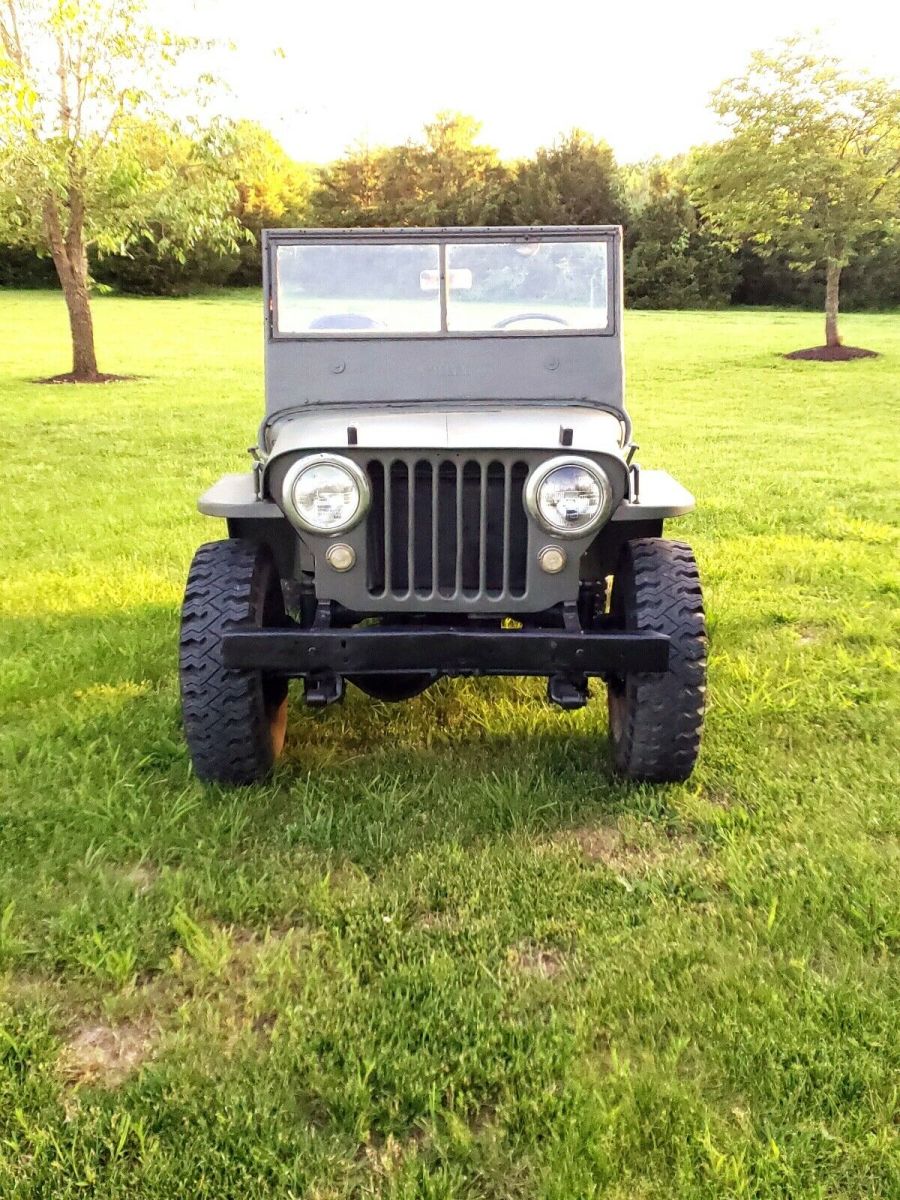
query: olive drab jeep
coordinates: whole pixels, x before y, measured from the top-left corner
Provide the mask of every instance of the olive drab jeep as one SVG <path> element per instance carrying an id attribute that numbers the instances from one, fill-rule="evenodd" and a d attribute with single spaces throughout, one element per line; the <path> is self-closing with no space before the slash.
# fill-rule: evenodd
<path id="1" fill-rule="evenodd" d="M 181 618 L 180 671 L 184 727 L 194 769 L 202 779 L 242 785 L 264 777 L 283 748 L 289 679 L 300 679 L 306 704 L 319 708 L 341 700 L 348 682 L 379 701 L 409 700 L 444 676 L 525 675 L 546 677 L 548 701 L 569 710 L 588 702 L 592 676 L 606 685 L 613 764 L 630 779 L 662 782 L 686 779 L 698 755 L 704 710 L 706 638 L 700 581 L 693 554 L 685 543 L 663 538 L 663 521 L 693 509 L 693 497 L 666 472 L 639 469 L 623 392 L 621 230 L 615 226 L 271 231 L 263 236 L 266 408 L 249 472 L 224 476 L 199 499 L 200 512 L 226 520 L 227 538 L 200 546 L 190 568 Z"/>

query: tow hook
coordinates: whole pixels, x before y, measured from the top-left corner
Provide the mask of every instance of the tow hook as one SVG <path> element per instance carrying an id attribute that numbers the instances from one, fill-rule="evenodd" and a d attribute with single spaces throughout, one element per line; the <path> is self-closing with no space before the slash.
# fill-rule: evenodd
<path id="1" fill-rule="evenodd" d="M 568 677 L 562 674 L 555 674 L 548 677 L 547 695 L 549 701 L 566 710 L 574 710 L 583 707 L 587 704 L 590 695 L 587 676 Z"/>
<path id="2" fill-rule="evenodd" d="M 328 672 L 317 676 L 309 677 L 304 680 L 304 700 L 309 707 L 316 708 L 324 708 L 344 699 L 344 680 L 342 676 L 332 672 Z"/>

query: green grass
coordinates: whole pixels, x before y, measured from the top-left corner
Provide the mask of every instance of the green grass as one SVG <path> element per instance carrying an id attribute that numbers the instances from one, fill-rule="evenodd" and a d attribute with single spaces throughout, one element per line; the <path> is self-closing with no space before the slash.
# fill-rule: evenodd
<path id="1" fill-rule="evenodd" d="M 705 578 L 712 639 L 710 709 L 701 764 L 684 787 L 624 786 L 608 769 L 603 703 L 570 715 L 544 706 L 538 681 L 445 682 L 406 706 L 377 705 L 353 690 L 343 706 L 315 716 L 294 705 L 287 757 L 269 785 L 234 793 L 199 786 L 190 774 L 179 728 L 175 652 L 180 592 L 193 547 L 222 531 L 195 512 L 195 496 L 221 472 L 241 468 L 261 411 L 261 321 L 257 294 L 174 301 L 102 299 L 95 304 L 102 369 L 142 376 L 132 383 L 77 389 L 28 382 L 67 368 L 64 310 L 54 294 L 0 294 L 0 435 L 3 441 L 0 614 L 0 1196 L 406 1198 L 900 1197 L 900 1068 L 897 475 L 900 323 L 895 316 L 847 317 L 846 340 L 883 350 L 883 358 L 838 365 L 783 361 L 778 353 L 819 341 L 819 316 L 768 312 L 628 315 L 629 396 L 644 465 L 668 468 L 698 495 L 698 513 L 672 527 L 696 546 Z"/>

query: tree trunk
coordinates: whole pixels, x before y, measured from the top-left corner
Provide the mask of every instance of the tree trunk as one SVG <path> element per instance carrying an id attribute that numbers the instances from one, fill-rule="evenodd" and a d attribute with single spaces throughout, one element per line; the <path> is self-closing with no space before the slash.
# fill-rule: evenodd
<path id="1" fill-rule="evenodd" d="M 833 347 L 842 345 L 838 330 L 839 290 L 841 270 L 841 265 L 837 260 L 829 259 L 827 263 L 826 272 L 825 328 L 826 346 Z"/>
<path id="2" fill-rule="evenodd" d="M 72 378 L 78 381 L 91 382 L 97 380 L 98 372 L 88 282 L 88 267 L 81 226 L 81 205 L 70 201 L 69 226 L 67 234 L 63 235 L 56 198 L 48 197 L 44 206 L 44 223 L 47 239 L 68 310 L 72 349 Z"/>
<path id="3" fill-rule="evenodd" d="M 68 284 L 62 284 L 68 312 L 72 344 L 73 362 L 72 373 L 74 378 L 87 381 L 96 379 L 98 371 L 94 340 L 92 316 L 86 274 L 86 270 L 73 270 Z"/>

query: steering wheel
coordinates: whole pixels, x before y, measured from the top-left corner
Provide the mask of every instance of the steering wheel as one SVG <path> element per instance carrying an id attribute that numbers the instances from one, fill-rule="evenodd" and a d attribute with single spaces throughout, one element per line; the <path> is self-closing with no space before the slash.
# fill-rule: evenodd
<path id="1" fill-rule="evenodd" d="M 569 327 L 569 323 L 564 319 L 556 315 L 542 312 L 525 312 L 509 316 L 495 323 L 493 329 L 504 329 L 515 324 L 526 321 L 543 321 L 564 327 Z"/>

